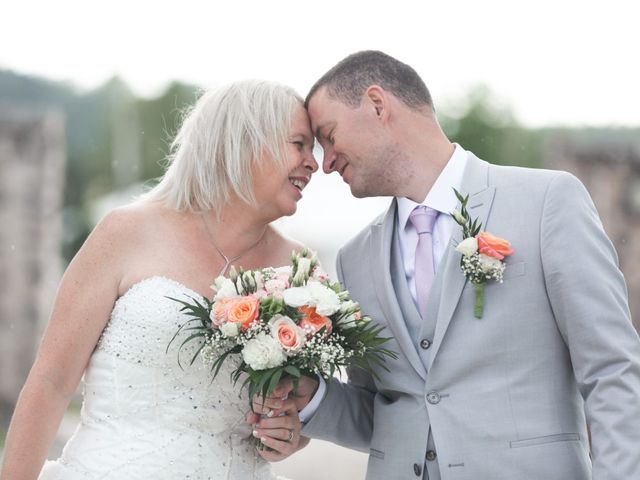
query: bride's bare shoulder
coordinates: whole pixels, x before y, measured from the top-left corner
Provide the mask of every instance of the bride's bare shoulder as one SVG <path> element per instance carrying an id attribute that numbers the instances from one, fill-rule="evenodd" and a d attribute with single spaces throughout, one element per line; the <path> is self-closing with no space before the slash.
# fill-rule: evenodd
<path id="1" fill-rule="evenodd" d="M 154 236 L 154 231 L 158 230 L 165 223 L 162 219 L 168 215 L 162 206 L 146 201 L 138 201 L 127 205 L 115 208 L 107 212 L 96 225 L 86 243 L 98 244 L 104 247 L 112 246 L 127 250 L 147 241 Z"/>
<path id="2" fill-rule="evenodd" d="M 145 201 L 137 201 L 127 205 L 118 207 L 108 211 L 96 225 L 96 230 L 99 230 L 107 234 L 114 233 L 119 235 L 124 234 L 135 234 L 140 232 L 159 222 L 162 218 L 168 216 L 167 209 L 158 204 Z"/>

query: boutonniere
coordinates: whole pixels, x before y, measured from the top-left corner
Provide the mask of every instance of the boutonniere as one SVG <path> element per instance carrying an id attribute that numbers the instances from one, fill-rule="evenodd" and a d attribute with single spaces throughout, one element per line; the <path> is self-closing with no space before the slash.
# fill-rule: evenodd
<path id="1" fill-rule="evenodd" d="M 513 254 L 514 250 L 510 248 L 510 242 L 481 230 L 482 224 L 478 223 L 478 219 L 471 220 L 467 210 L 469 195 L 463 196 L 454 188 L 455 194 L 461 205 L 460 211 L 455 211 L 451 213 L 456 222 L 463 228 L 463 240 L 456 246 L 456 250 L 462 254 L 461 261 L 461 268 L 466 278 L 475 286 L 475 301 L 474 314 L 476 318 L 482 318 L 484 302 L 483 298 L 484 292 L 484 286 L 487 281 L 492 280 L 503 283 L 503 275 L 506 265 L 504 261 L 505 257 Z"/>

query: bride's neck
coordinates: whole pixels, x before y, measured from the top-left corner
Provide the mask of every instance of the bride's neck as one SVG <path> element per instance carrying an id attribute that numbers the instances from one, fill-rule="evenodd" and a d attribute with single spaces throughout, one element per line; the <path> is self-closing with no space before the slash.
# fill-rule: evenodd
<path id="1" fill-rule="evenodd" d="M 259 216 L 257 211 L 245 203 L 241 204 L 234 202 L 226 205 L 219 215 L 212 211 L 203 212 L 207 232 L 214 244 L 230 258 L 255 245 L 265 238 L 266 232 L 269 227 L 269 222 Z"/>

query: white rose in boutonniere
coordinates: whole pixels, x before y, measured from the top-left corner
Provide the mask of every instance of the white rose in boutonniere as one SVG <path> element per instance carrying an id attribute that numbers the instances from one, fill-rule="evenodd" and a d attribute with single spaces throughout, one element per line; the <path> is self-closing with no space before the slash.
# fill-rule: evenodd
<path id="1" fill-rule="evenodd" d="M 482 225 L 477 219 L 471 221 L 466 206 L 470 196 L 463 197 L 458 191 L 454 189 L 455 194 L 461 204 L 461 210 L 450 213 L 456 222 L 463 227 L 463 240 L 457 245 L 456 250 L 462 254 L 460 262 L 461 268 L 466 278 L 474 285 L 475 293 L 475 300 L 474 315 L 478 318 L 482 318 L 484 303 L 483 295 L 485 283 L 489 280 L 495 280 L 502 283 L 502 276 L 506 266 L 504 262 L 505 257 L 512 255 L 514 251 L 507 240 L 495 236 L 487 232 L 480 232 Z"/>
<path id="2" fill-rule="evenodd" d="M 477 252 L 478 246 L 477 240 L 473 237 L 469 237 L 460 242 L 456 248 L 456 250 L 466 256 L 470 256 Z"/>

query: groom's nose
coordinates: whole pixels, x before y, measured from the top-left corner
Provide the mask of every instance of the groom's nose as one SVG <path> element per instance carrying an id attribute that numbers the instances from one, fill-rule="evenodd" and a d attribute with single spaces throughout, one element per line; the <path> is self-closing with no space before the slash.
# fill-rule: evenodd
<path id="1" fill-rule="evenodd" d="M 331 148 L 325 148 L 323 155 L 323 169 L 324 173 L 328 174 L 335 171 L 335 167 L 337 156 Z"/>

